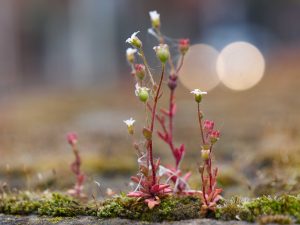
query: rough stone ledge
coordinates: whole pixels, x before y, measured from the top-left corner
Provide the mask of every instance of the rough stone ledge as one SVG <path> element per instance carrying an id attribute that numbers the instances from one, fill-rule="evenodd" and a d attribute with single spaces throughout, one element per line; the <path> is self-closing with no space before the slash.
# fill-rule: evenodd
<path id="1" fill-rule="evenodd" d="M 118 224 L 123 225 L 145 225 L 149 224 L 153 225 L 157 224 L 164 225 L 182 225 L 180 224 L 189 225 L 249 225 L 254 223 L 241 222 L 239 221 L 220 221 L 208 219 L 200 219 L 179 221 L 171 222 L 155 223 L 135 221 L 124 219 L 115 218 L 113 219 L 99 219 L 94 217 L 86 216 L 78 217 L 74 218 L 56 217 L 49 217 L 32 215 L 30 216 L 16 216 L 0 214 L 0 225 L 55 225 L 114 225 Z"/>

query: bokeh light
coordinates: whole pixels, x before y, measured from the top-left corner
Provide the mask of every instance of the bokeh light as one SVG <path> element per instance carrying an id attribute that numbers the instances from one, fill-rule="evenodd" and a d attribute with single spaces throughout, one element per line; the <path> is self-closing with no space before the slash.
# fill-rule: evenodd
<path id="1" fill-rule="evenodd" d="M 250 88 L 256 85 L 262 78 L 264 74 L 265 66 L 265 62 L 264 58 L 262 54 L 256 47 L 249 43 L 245 42 L 235 42 L 226 46 L 221 52 L 218 58 L 217 63 L 217 72 L 222 83 L 229 88 L 235 90 L 245 90 Z"/>
<path id="2" fill-rule="evenodd" d="M 217 86 L 220 81 L 216 69 L 216 64 L 219 52 L 211 46 L 204 44 L 196 44 L 198 45 L 193 45 L 187 53 L 185 57 L 184 64 L 180 73 L 179 78 L 181 82 L 184 86 L 190 90 L 197 88 L 207 91 L 212 89 Z"/>

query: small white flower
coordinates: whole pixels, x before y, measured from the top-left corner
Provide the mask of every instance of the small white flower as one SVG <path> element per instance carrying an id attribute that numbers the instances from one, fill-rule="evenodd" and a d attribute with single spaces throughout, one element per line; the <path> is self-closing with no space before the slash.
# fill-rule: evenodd
<path id="1" fill-rule="evenodd" d="M 131 48 L 127 48 L 126 52 L 127 56 L 130 55 L 132 55 L 136 53 L 137 51 L 137 49 Z"/>
<path id="2" fill-rule="evenodd" d="M 156 55 L 161 62 L 164 63 L 169 59 L 170 55 L 169 48 L 167 44 L 161 44 L 158 46 L 153 47 L 153 48 L 156 53 Z"/>
<path id="3" fill-rule="evenodd" d="M 130 64 L 134 63 L 135 57 L 134 55 L 137 51 L 137 49 L 131 48 L 127 48 L 126 53 L 127 60 Z"/>
<path id="4" fill-rule="evenodd" d="M 138 83 L 136 83 L 135 88 L 135 95 L 138 96 L 139 96 L 139 92 L 142 91 L 149 91 L 150 89 L 146 87 L 140 87 Z"/>
<path id="5" fill-rule="evenodd" d="M 156 12 L 158 11 L 150 11 L 149 13 L 151 20 L 151 21 L 155 21 L 160 19 L 160 14 Z"/>
<path id="6" fill-rule="evenodd" d="M 203 91 L 202 91 L 199 89 L 195 89 L 192 91 L 190 92 L 196 96 L 202 95 L 206 95 L 208 93 Z"/>
<path id="7" fill-rule="evenodd" d="M 133 44 L 134 40 L 138 38 L 137 37 L 136 35 L 141 31 L 136 31 L 138 32 L 134 32 L 131 36 L 131 37 L 126 39 L 126 43 Z"/>
<path id="8" fill-rule="evenodd" d="M 202 99 L 202 95 L 206 95 L 208 93 L 203 91 L 202 91 L 199 89 L 194 89 L 194 90 L 190 92 L 193 94 L 194 94 L 195 100 L 198 104 L 200 103 Z"/>
<path id="9" fill-rule="evenodd" d="M 133 118 L 131 118 L 123 121 L 128 127 L 132 127 L 134 125 L 135 121 Z"/>
<path id="10" fill-rule="evenodd" d="M 157 51 L 162 50 L 168 50 L 168 45 L 166 44 L 161 44 L 157 46 L 152 47 L 154 48 L 152 49 L 157 52 Z"/>

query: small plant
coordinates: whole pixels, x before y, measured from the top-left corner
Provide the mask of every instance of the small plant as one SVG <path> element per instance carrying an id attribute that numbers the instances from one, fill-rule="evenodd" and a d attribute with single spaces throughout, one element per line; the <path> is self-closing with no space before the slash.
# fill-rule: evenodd
<path id="1" fill-rule="evenodd" d="M 139 165 L 139 173 L 135 176 L 131 178 L 133 182 L 137 183 L 137 187 L 134 191 L 129 193 L 128 196 L 132 197 L 143 198 L 150 208 L 152 208 L 160 203 L 160 198 L 172 191 L 169 184 L 164 183 L 160 184 L 160 177 L 158 173 L 160 163 L 160 159 L 154 160 L 153 153 L 153 135 L 155 123 L 157 116 L 157 107 L 159 99 L 162 94 L 161 89 L 166 70 L 166 63 L 171 60 L 168 45 L 162 42 L 153 48 L 157 57 L 161 64 L 161 69 L 160 78 L 158 84 L 155 81 L 149 67 L 145 54 L 144 54 L 142 41 L 136 35 L 140 32 L 135 32 L 125 41 L 135 48 L 128 48 L 126 52 L 127 60 L 130 65 L 132 70 L 131 72 L 136 81 L 135 90 L 135 94 L 144 105 L 146 109 L 148 109 L 150 113 L 146 112 L 146 122 L 142 132 L 144 139 L 141 148 L 139 145 L 135 145 L 139 155 L 138 163 Z M 160 15 L 154 10 L 150 15 L 153 29 L 158 31 L 160 26 Z M 133 126 L 134 120 L 125 120 L 130 135 L 134 135 Z M 135 52 L 142 58 L 143 64 L 135 64 Z M 151 85 L 146 86 L 148 78 L 150 81 Z"/>
<path id="2" fill-rule="evenodd" d="M 192 92 L 198 105 L 198 114 L 202 140 L 202 154 L 205 164 L 200 170 L 202 179 L 202 191 L 194 191 L 189 188 L 188 182 L 191 172 L 183 174 L 180 169 L 180 165 L 186 152 L 184 144 L 179 145 L 175 145 L 173 132 L 174 126 L 174 117 L 176 112 L 175 93 L 179 72 L 183 65 L 185 55 L 189 48 L 190 44 L 188 39 L 180 39 L 177 44 L 177 51 L 180 56 L 179 62 L 177 68 L 173 60 L 168 45 L 166 42 L 167 38 L 162 34 L 161 30 L 160 15 L 155 11 L 151 11 L 150 15 L 152 26 L 148 31 L 151 34 L 158 40 L 159 44 L 153 48 L 161 66 L 160 78 L 158 84 L 154 79 L 147 60 L 143 50 L 143 43 L 137 36 L 138 32 L 133 33 L 126 41 L 134 48 L 128 48 L 126 52 L 127 60 L 131 68 L 131 73 L 135 80 L 135 94 L 145 106 L 146 110 L 146 120 L 142 133 L 144 137 L 144 141 L 139 143 L 134 140 L 134 125 L 135 121 L 131 118 L 124 121 L 128 129 L 128 133 L 133 137 L 133 144 L 138 153 L 139 174 L 131 178 L 137 185 L 136 189 L 127 196 L 141 198 L 152 208 L 160 203 L 160 198 L 171 192 L 179 194 L 200 194 L 203 203 L 202 207 L 202 211 L 215 210 L 216 203 L 220 198 L 220 194 L 222 190 L 216 187 L 217 168 L 213 170 L 211 156 L 213 147 L 219 138 L 220 132 L 213 129 L 214 125 L 212 121 L 206 121 L 202 123 L 202 114 L 200 110 L 200 104 L 202 97 L 207 92 L 202 92 L 197 89 Z M 154 160 L 153 153 L 153 133 L 156 120 L 160 124 L 161 130 L 157 130 L 158 137 L 164 141 L 169 147 L 174 158 L 175 164 L 173 167 L 165 167 L 160 164 L 160 159 Z M 158 104 L 159 100 L 162 96 L 162 85 L 164 80 L 165 74 L 169 74 L 167 84 L 169 91 L 169 103 L 167 109 L 162 108 L 158 111 Z M 167 179 L 164 183 L 160 183 L 162 176 L 166 176 Z M 174 183 L 171 190 L 169 182 Z M 135 63 L 139 60 L 141 62 Z M 139 56 L 137 59 L 136 54 Z"/>
<path id="3" fill-rule="evenodd" d="M 215 211 L 217 202 L 220 200 L 221 196 L 222 189 L 217 188 L 217 180 L 218 168 L 212 168 L 212 158 L 213 148 L 215 144 L 219 139 L 221 133 L 217 130 L 214 130 L 214 122 L 209 120 L 202 121 L 203 117 L 203 114 L 200 109 L 200 104 L 202 100 L 203 96 L 207 94 L 207 92 L 203 92 L 198 89 L 196 89 L 191 92 L 194 95 L 197 106 L 198 120 L 200 129 L 202 146 L 201 153 L 201 157 L 204 161 L 204 165 L 199 167 L 199 171 L 201 176 L 202 184 L 202 191 L 199 193 L 202 201 L 201 212 L 204 216 L 210 211 Z"/>
<path id="4" fill-rule="evenodd" d="M 175 166 L 161 169 L 165 171 L 164 175 L 167 175 L 174 184 L 174 192 L 181 193 L 187 193 L 189 189 L 187 182 L 192 173 L 189 172 L 183 176 L 180 168 L 180 164 L 184 156 L 185 152 L 185 147 L 183 143 L 177 147 L 174 142 L 173 132 L 174 126 L 174 118 L 176 111 L 175 95 L 175 91 L 177 86 L 178 75 L 183 65 L 185 55 L 189 48 L 189 39 L 180 39 L 177 44 L 180 57 L 179 64 L 177 68 L 175 66 L 172 59 L 171 54 L 169 54 L 168 63 L 170 68 L 167 85 L 169 89 L 169 100 L 168 109 L 162 108 L 160 109 L 160 113 L 156 113 L 156 118 L 159 123 L 161 127 L 161 131 L 157 131 L 158 136 L 168 145 L 174 158 Z M 158 21 L 159 15 L 156 11 L 151 11 L 150 15 L 152 22 L 152 27 L 149 31 L 152 35 L 156 37 L 159 42 L 160 46 L 165 46 L 165 39 L 160 29 L 160 21 Z M 151 106 L 148 105 L 149 110 L 152 110 Z"/>
<path id="5" fill-rule="evenodd" d="M 71 133 L 67 134 L 67 140 L 71 147 L 75 157 L 75 161 L 72 163 L 70 167 L 72 172 L 74 173 L 76 177 L 76 181 L 75 185 L 72 189 L 68 190 L 68 194 L 69 194 L 74 197 L 84 199 L 82 198 L 86 198 L 85 194 L 82 193 L 84 180 L 85 180 L 85 175 L 82 173 L 81 168 L 81 158 L 79 154 L 78 145 L 78 138 L 76 134 L 74 133 Z"/>

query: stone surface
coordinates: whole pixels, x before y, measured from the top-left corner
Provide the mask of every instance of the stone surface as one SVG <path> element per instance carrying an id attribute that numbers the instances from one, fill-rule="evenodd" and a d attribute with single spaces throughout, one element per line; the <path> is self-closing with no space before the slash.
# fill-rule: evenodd
<path id="1" fill-rule="evenodd" d="M 171 222 L 155 223 L 143 222 L 117 218 L 113 219 L 98 219 L 94 217 L 80 217 L 76 218 L 50 217 L 41 217 L 33 215 L 29 216 L 18 216 L 6 215 L 0 214 L 0 225 L 48 225 L 96 225 L 112 225 L 116 224 L 127 225 L 143 225 L 148 224 L 175 225 L 179 225 L 183 224 L 188 225 L 249 225 L 250 223 L 235 221 L 221 221 L 206 219 L 200 219 L 180 221 Z"/>

